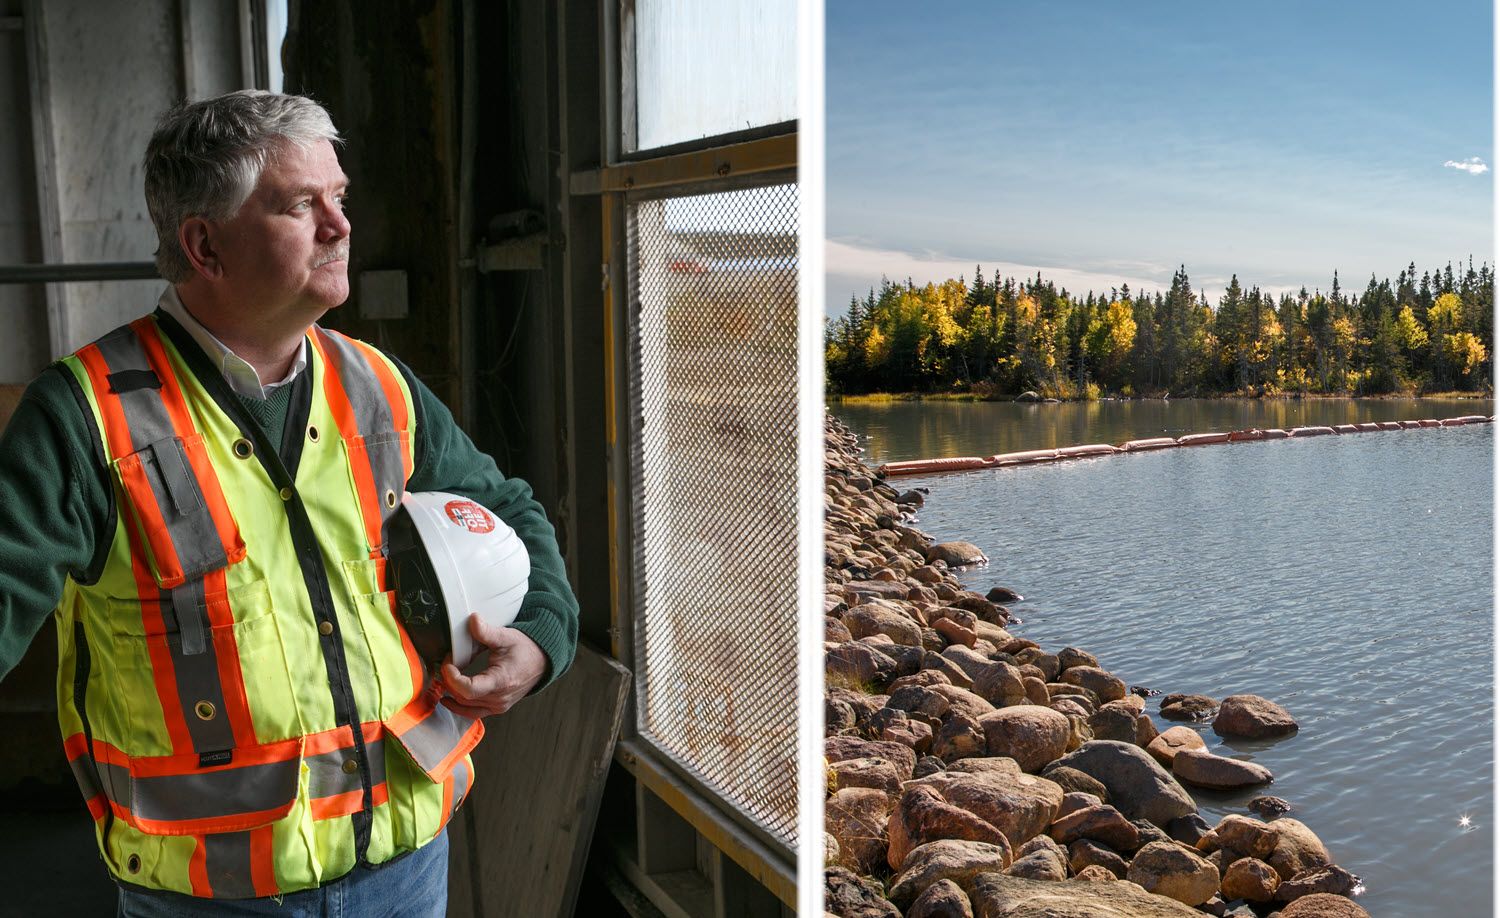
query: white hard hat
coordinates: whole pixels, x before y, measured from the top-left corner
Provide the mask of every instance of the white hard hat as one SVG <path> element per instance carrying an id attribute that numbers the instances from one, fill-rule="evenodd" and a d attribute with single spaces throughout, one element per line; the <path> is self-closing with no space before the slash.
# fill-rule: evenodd
<path id="1" fill-rule="evenodd" d="M 472 641 L 467 622 L 472 612 L 494 625 L 507 626 L 515 619 L 528 588 L 530 567 L 528 551 L 512 529 L 486 508 L 472 500 L 447 492 L 407 492 L 397 513 L 387 522 L 387 552 L 390 584 L 395 592 L 399 617 L 422 658 L 435 665 L 450 653 L 454 664 L 462 671 L 483 648 Z"/>

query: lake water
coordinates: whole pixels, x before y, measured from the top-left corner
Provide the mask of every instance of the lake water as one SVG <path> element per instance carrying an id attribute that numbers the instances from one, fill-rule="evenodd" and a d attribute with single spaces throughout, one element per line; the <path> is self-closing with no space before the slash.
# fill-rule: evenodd
<path id="1" fill-rule="evenodd" d="M 931 489 L 917 525 L 939 538 L 972 540 L 992 561 L 962 576 L 973 589 L 1005 584 L 1025 595 L 1014 630 L 1053 651 L 1070 644 L 1091 651 L 1127 682 L 1169 692 L 1264 695 L 1286 706 L 1301 723 L 1299 734 L 1274 742 L 1222 741 L 1205 724 L 1198 727 L 1211 750 L 1267 765 L 1277 777 L 1271 787 L 1230 794 L 1193 791 L 1210 823 L 1262 792 L 1285 797 L 1327 844 L 1336 862 L 1363 877 L 1368 891 L 1359 900 L 1374 916 L 1488 916 L 1492 910 L 1492 537 L 1493 426 L 1470 426 L 1210 446 L 1045 465 L 897 479 L 898 486 Z M 836 413 L 861 434 L 877 433 L 867 447 L 876 458 L 904 459 L 1123 439 L 1160 433 L 1138 424 L 1213 430 L 1211 410 L 1245 411 L 1256 405 L 1199 402 L 1181 416 L 1120 412 L 1108 432 L 1072 428 L 1060 415 L 1076 406 L 1039 405 L 1037 426 L 1000 432 L 992 425 L 1018 423 L 989 405 L 910 405 Z M 1449 402 L 1381 416 L 1411 402 L 1303 402 L 1302 410 L 1354 411 L 1360 420 L 1489 413 L 1489 403 Z M 1320 413 L 1304 420 L 1224 421 L 1217 428 L 1330 422 Z M 956 452 L 940 443 L 972 443 Z"/>
<path id="2" fill-rule="evenodd" d="M 964 456 L 987 456 L 1001 453 L 1093 443 L 1119 444 L 1131 439 L 1256 428 L 1287 428 L 1396 420 L 1414 420 L 1494 413 L 1493 399 L 1189 399 L 1149 400 L 1042 403 L 988 402 L 897 402 L 868 405 L 833 405 L 830 410 L 856 430 L 871 435 L 870 454 L 873 462 Z"/>

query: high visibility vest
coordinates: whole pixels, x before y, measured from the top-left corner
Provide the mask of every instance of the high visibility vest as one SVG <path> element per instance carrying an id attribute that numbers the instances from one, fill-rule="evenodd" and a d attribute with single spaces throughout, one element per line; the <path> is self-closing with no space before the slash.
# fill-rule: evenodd
<path id="1" fill-rule="evenodd" d="M 116 879 L 136 886 L 215 898 L 250 898 L 317 887 L 364 863 L 381 863 L 433 840 L 463 800 L 474 777 L 469 753 L 483 735 L 482 723 L 457 716 L 438 703 L 442 685 L 421 661 L 397 620 L 385 575 L 382 526 L 399 505 L 413 466 L 414 399 L 395 364 L 368 345 L 314 326 L 302 398 L 308 404 L 306 426 L 284 438 L 292 470 L 179 325 L 159 313 L 122 327 L 64 359 L 99 433 L 99 451 L 114 485 L 113 532 L 101 573 L 93 584 L 68 580 L 56 614 L 59 632 L 59 712 L 67 756 L 92 813 L 102 856 Z"/>

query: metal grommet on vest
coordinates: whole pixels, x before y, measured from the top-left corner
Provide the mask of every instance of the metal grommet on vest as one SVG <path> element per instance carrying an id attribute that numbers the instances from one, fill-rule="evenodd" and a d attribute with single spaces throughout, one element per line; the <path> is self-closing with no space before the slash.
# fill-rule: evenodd
<path id="1" fill-rule="evenodd" d="M 527 550 L 515 532 L 489 510 L 467 498 L 443 492 L 407 493 L 386 526 L 388 570 L 396 599 L 398 616 L 419 657 L 435 666 L 451 654 L 454 664 L 463 670 L 484 647 L 476 645 L 469 632 L 468 616 L 475 612 L 492 625 L 505 626 L 514 621 L 528 588 L 530 568 Z"/>
<path id="2" fill-rule="evenodd" d="M 293 493 L 291 487 L 282 487 L 279 491 L 280 498 L 284 501 L 290 501 Z"/>
<path id="3" fill-rule="evenodd" d="M 318 629 L 319 633 L 324 636 L 328 636 L 332 634 L 333 630 L 333 626 L 331 622 L 327 621 L 319 622 Z"/>
<path id="4" fill-rule="evenodd" d="M 130 854 L 127 860 L 126 869 L 133 874 L 139 873 L 141 866 L 140 856 L 136 854 Z"/>
<path id="5" fill-rule="evenodd" d="M 253 444 L 247 439 L 242 437 L 235 440 L 232 446 L 233 451 L 236 456 L 241 459 L 248 459 L 253 455 L 254 449 Z"/>
<path id="6" fill-rule="evenodd" d="M 356 759 L 346 759 L 342 766 L 343 773 L 352 774 L 359 770 L 359 765 Z"/>
<path id="7" fill-rule="evenodd" d="M 205 701 L 200 701 L 195 704 L 194 709 L 196 714 L 201 720 L 208 721 L 213 719 L 217 713 L 215 707 L 211 702 Z"/>
<path id="8" fill-rule="evenodd" d="M 319 439 L 319 433 L 318 428 L 314 425 L 309 425 L 307 432 L 308 438 L 313 442 L 317 442 Z"/>
<path id="9" fill-rule="evenodd" d="M 388 508 L 395 508 L 398 501 L 397 496 L 394 490 L 388 489 L 385 493 L 385 503 Z"/>

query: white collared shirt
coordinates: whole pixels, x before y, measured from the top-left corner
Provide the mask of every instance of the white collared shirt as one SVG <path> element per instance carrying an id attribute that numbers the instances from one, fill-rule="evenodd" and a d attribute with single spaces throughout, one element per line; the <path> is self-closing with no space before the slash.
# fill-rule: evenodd
<path id="1" fill-rule="evenodd" d="M 232 390 L 243 397 L 265 400 L 270 391 L 290 383 L 307 367 L 307 343 L 304 339 L 296 357 L 286 376 L 279 381 L 263 384 L 255 368 L 249 363 L 234 353 L 188 312 L 172 286 L 168 286 L 159 298 L 158 306 L 177 321 L 197 342 L 211 359 L 216 359 L 222 374 Z"/>

